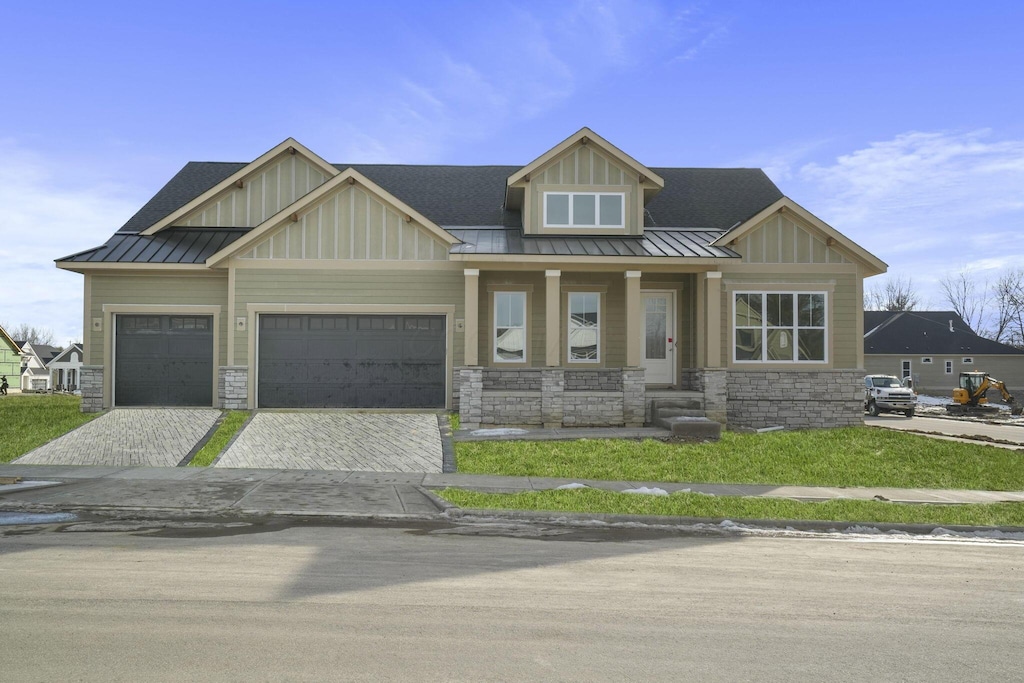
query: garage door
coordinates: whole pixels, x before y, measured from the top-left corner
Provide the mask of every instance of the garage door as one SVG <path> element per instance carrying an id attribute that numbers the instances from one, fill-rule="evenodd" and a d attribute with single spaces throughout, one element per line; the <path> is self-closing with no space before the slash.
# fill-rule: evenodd
<path id="1" fill-rule="evenodd" d="M 116 406 L 211 406 L 213 402 L 213 330 L 212 316 L 132 315 L 116 315 L 114 402 Z"/>
<path id="2" fill-rule="evenodd" d="M 446 370 L 446 333 L 444 316 L 380 315 L 261 315 L 259 319 L 258 359 L 258 403 L 260 407 L 387 408 L 443 408 L 445 404 Z"/>

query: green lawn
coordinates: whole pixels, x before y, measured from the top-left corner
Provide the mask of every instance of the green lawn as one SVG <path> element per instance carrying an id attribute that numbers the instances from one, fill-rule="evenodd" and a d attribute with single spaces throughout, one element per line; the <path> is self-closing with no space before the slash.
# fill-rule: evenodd
<path id="1" fill-rule="evenodd" d="M 228 412 L 214 434 L 210 439 L 189 463 L 189 466 L 205 467 L 210 465 L 240 428 L 249 415 L 248 411 L 234 410 Z"/>
<path id="2" fill-rule="evenodd" d="M 466 508 L 508 509 L 571 512 L 682 516 L 702 518 L 841 521 L 872 523 L 913 523 L 947 525 L 992 526 L 1024 526 L 1024 503 L 953 505 L 914 505 L 872 501 L 836 500 L 825 502 L 801 502 L 784 499 L 730 497 L 714 497 L 691 493 L 679 493 L 663 496 L 619 493 L 594 489 L 552 490 L 511 494 L 482 493 L 457 489 L 445 489 L 438 494 L 455 505 Z"/>
<path id="3" fill-rule="evenodd" d="M 94 418 L 97 414 L 84 414 L 80 412 L 80 397 L 67 395 L 25 394 L 11 394 L 0 397 L 0 463 L 7 463 Z"/>
<path id="4" fill-rule="evenodd" d="M 723 433 L 721 442 L 694 444 L 666 443 L 658 441 L 612 440 L 468 442 L 456 442 L 457 469 L 464 473 L 638 481 L 661 481 L 918 488 L 954 488 L 992 490 L 1024 490 L 1024 454 L 991 446 L 932 439 L 922 436 L 875 428 L 855 427 L 829 430 L 785 431 L 760 434 Z"/>

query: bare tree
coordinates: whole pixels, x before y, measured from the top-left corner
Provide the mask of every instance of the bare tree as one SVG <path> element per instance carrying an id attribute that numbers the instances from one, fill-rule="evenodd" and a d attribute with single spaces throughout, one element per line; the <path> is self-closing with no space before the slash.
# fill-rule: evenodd
<path id="1" fill-rule="evenodd" d="M 1006 271 L 999 276 L 993 288 L 993 297 L 996 310 L 996 315 L 993 328 L 989 330 L 983 336 L 1008 344 L 1019 347 L 1024 347 L 1024 269 L 1014 268 Z"/>
<path id="2" fill-rule="evenodd" d="M 940 285 L 943 291 L 946 301 L 953 309 L 976 333 L 981 334 L 985 322 L 988 303 L 988 282 L 986 281 L 979 286 L 973 273 L 968 269 L 962 269 L 958 273 L 948 275 L 940 279 Z"/>
<path id="3" fill-rule="evenodd" d="M 895 276 L 887 279 L 884 284 L 877 285 L 868 290 L 865 294 L 864 306 L 866 310 L 895 311 L 913 311 L 920 303 L 919 295 L 915 290 L 911 279 L 900 276 Z"/>
<path id="4" fill-rule="evenodd" d="M 8 332 L 12 339 L 19 341 L 29 342 L 33 344 L 53 345 L 55 337 L 53 331 L 47 328 L 38 327 L 23 323 L 11 326 L 3 325 L 4 329 Z"/>

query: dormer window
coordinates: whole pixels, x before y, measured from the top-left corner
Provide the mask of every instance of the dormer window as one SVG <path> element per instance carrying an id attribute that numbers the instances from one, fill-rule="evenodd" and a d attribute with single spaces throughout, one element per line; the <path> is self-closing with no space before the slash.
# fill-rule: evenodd
<path id="1" fill-rule="evenodd" d="M 624 213 L 625 193 L 585 192 L 544 192 L 544 228 L 624 228 Z"/>

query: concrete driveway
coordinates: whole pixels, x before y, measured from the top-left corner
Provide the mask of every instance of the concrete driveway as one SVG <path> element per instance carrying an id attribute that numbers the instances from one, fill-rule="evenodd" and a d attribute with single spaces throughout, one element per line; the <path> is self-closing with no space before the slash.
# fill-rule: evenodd
<path id="1" fill-rule="evenodd" d="M 220 414 L 219 410 L 207 408 L 121 408 L 107 413 L 23 456 L 14 462 L 20 464 L 176 467 L 212 428 Z"/>
<path id="2" fill-rule="evenodd" d="M 217 462 L 216 467 L 322 470 L 344 470 L 378 472 L 442 472 L 443 452 L 437 415 L 431 414 L 407 413 L 358 413 L 339 411 L 304 411 L 300 412 L 259 412 L 239 434 Z"/>

